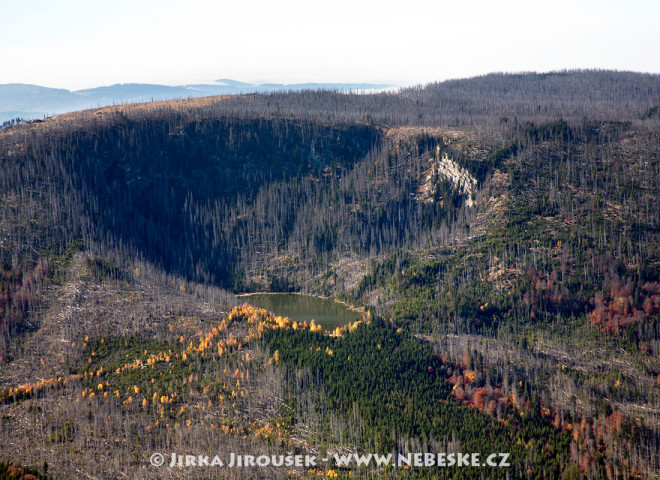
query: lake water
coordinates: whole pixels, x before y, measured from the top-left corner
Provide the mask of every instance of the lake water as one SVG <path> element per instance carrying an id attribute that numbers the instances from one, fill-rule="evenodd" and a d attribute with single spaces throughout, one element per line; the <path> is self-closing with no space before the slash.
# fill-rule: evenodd
<path id="1" fill-rule="evenodd" d="M 241 296 L 241 300 L 254 306 L 266 309 L 280 316 L 285 316 L 299 322 L 307 321 L 308 323 L 313 319 L 326 330 L 333 330 L 339 326 L 362 319 L 362 314 L 348 308 L 343 305 L 331 300 L 304 295 L 279 293 L 266 293 Z"/>

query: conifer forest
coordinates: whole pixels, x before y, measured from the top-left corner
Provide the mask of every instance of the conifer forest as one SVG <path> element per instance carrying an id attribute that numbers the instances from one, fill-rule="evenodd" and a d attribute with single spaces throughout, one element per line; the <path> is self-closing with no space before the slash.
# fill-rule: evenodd
<path id="1" fill-rule="evenodd" d="M 484 479 L 660 479 L 660 75 L 597 70 L 578 70 L 539 74 L 496 74 L 371 94 L 322 90 L 222 96 L 110 106 L 63 114 L 41 120 L 5 123 L 0 135 L 0 479 L 199 479 L 203 478 Z M 328 331 L 315 322 L 297 321 L 250 304 L 251 292 L 285 292 L 332 298 L 359 312 L 360 320 Z M 393 459 L 428 452 L 435 454 L 479 454 L 481 466 L 321 462 L 317 459 L 391 454 Z M 211 460 L 218 454 L 225 466 L 169 465 L 173 453 Z M 226 466 L 231 453 L 269 459 L 269 466 Z M 317 465 L 280 464 L 275 459 L 314 454 Z M 486 457 L 506 452 L 506 464 L 485 464 Z M 165 465 L 155 466 L 152 454 L 164 454 Z"/>

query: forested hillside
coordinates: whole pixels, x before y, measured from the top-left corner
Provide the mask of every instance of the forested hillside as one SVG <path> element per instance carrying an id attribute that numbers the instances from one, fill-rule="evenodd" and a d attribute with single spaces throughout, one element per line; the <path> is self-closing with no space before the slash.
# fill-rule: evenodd
<path id="1" fill-rule="evenodd" d="M 660 76 L 601 70 L 545 74 L 493 75 L 371 95 L 311 91 L 222 97 L 101 108 L 10 126 L 0 131 L 0 311 L 3 365 L 0 378 L 1 428 L 12 441 L 0 446 L 0 459 L 43 469 L 60 479 L 81 469 L 101 478 L 114 478 L 120 472 L 160 479 L 143 450 L 209 452 L 218 446 L 284 455 L 290 450 L 324 452 L 455 451 L 461 444 L 472 451 L 511 452 L 512 466 L 486 474 L 500 478 L 659 478 L 660 434 Z M 366 322 L 328 335 L 239 304 L 233 294 L 267 290 L 327 295 L 370 310 Z M 404 472 L 417 477 L 480 478 L 480 469 L 435 469 Z M 331 473 L 346 476 L 396 478 L 402 471 L 349 468 Z M 272 470 L 272 475 L 332 476 L 328 471 Z M 86 455 L 115 458 L 105 473 Z M 56 453 L 75 450 L 75 459 L 64 461 Z M 64 400 L 85 408 L 54 408 Z M 111 439 L 110 454 L 103 452 L 101 438 Z M 175 474 L 194 479 L 194 469 Z"/>

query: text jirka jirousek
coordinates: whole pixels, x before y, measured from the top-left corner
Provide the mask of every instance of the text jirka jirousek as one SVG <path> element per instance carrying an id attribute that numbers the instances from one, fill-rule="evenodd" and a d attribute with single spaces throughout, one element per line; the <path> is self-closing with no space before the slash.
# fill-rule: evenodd
<path id="1" fill-rule="evenodd" d="M 151 458 L 151 465 L 158 467 L 166 465 L 171 468 L 202 467 L 224 467 L 233 468 L 256 467 L 315 467 L 323 465 L 340 467 L 361 466 L 370 466 L 384 467 L 388 466 L 403 467 L 506 467 L 510 466 L 509 459 L 510 453 L 491 453 L 483 455 L 479 453 L 435 453 L 426 452 L 422 453 L 392 454 L 359 454 L 335 455 L 324 457 L 313 455 L 294 454 L 280 455 L 254 455 L 230 453 L 226 456 L 219 456 L 191 455 L 172 453 L 166 456 L 159 453 L 153 454 Z"/>

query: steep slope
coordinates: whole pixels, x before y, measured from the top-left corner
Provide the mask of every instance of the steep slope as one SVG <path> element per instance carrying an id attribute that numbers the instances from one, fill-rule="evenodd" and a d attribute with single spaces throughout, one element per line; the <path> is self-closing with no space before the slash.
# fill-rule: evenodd
<path id="1" fill-rule="evenodd" d="M 324 92 L 213 98 L 104 108 L 6 128 L 0 132 L 0 208 L 3 350 L 2 385 L 5 432 L 22 432 L 1 451 L 10 460 L 39 438 L 28 464 L 41 465 L 46 458 L 64 477 L 81 468 L 103 474 L 88 458 L 109 448 L 118 459 L 107 474 L 157 475 L 140 455 L 146 448 L 206 452 L 215 446 L 284 454 L 291 449 L 339 452 L 396 451 L 429 445 L 442 452 L 463 445 L 484 451 L 494 446 L 515 452 L 511 470 L 498 470 L 493 476 L 556 478 L 657 478 L 660 320 L 659 184 L 660 124 L 653 105 L 660 104 L 658 77 L 614 72 L 568 72 L 542 76 L 495 75 L 390 94 L 359 96 Z M 348 326 L 332 338 L 246 307 L 229 311 L 235 300 L 218 286 L 240 292 L 251 290 L 298 291 L 329 295 L 372 309 L 373 324 Z M 348 468 L 339 474 L 369 477 L 380 472 Z M 446 473 L 479 479 L 479 468 Z M 57 457 L 67 449 L 77 453 L 69 465 Z M 437 472 L 422 470 L 409 474 L 437 476 Z"/>

